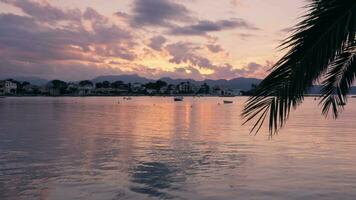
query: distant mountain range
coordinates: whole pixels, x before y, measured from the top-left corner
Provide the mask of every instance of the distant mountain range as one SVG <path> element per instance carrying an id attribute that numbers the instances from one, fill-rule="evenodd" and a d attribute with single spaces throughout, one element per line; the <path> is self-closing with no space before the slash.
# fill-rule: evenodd
<path id="1" fill-rule="evenodd" d="M 0 80 L 8 79 L 12 78 L 11 79 L 18 81 L 23 82 L 25 81 L 35 85 L 44 85 L 49 82 L 49 80 L 41 78 L 28 76 L 20 76 L 10 77 L 10 78 L 6 76 L 5 77 L 1 76 L 0 75 Z"/>
<path id="2" fill-rule="evenodd" d="M 166 82 L 169 84 L 174 84 L 176 85 L 182 82 L 186 82 L 188 81 L 196 85 L 201 85 L 205 83 L 206 83 L 210 86 L 218 85 L 219 86 L 227 87 L 231 89 L 236 89 L 247 90 L 251 89 L 251 85 L 254 84 L 258 84 L 262 81 L 260 79 L 250 78 L 237 78 L 229 80 L 222 79 L 218 80 L 214 80 L 208 79 L 202 81 L 198 81 L 191 79 L 173 79 L 168 77 L 164 77 L 160 79 L 158 79 Z M 105 81 L 106 80 L 112 82 L 120 80 L 121 81 L 128 83 L 128 82 L 133 83 L 139 83 L 144 84 L 150 82 L 155 82 L 156 80 L 144 78 L 139 76 L 135 74 L 131 75 L 116 75 L 104 76 L 100 76 L 92 80 L 94 83 L 99 82 Z"/>
<path id="3" fill-rule="evenodd" d="M 123 75 L 116 75 L 100 76 L 93 79 L 92 78 L 92 82 L 97 83 L 97 82 L 110 81 L 108 82 L 122 81 L 125 83 L 139 83 L 144 84 L 146 83 L 155 81 L 156 80 L 149 79 L 139 76 L 135 74 L 129 75 L 130 74 L 127 74 Z"/>

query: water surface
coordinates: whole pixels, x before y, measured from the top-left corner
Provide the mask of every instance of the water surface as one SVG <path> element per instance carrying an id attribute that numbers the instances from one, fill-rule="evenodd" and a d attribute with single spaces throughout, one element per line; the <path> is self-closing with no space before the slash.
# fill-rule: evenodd
<path id="1" fill-rule="evenodd" d="M 310 99 L 296 112 L 292 116 L 286 128 L 270 141 L 265 130 L 256 136 L 249 135 L 248 127 L 241 127 L 240 112 L 245 98 L 234 98 L 235 104 L 224 105 L 221 98 L 186 98 L 184 102 L 175 102 L 170 98 L 137 97 L 130 101 L 125 101 L 121 98 L 40 98 L 10 98 L 0 99 L 0 199 L 28 200 L 97 199 L 109 200 L 118 199 L 132 200 L 143 199 L 192 199 L 196 200 L 239 199 L 356 199 L 356 99 L 350 99 L 347 109 L 338 121 L 324 119 L 316 102 Z"/>

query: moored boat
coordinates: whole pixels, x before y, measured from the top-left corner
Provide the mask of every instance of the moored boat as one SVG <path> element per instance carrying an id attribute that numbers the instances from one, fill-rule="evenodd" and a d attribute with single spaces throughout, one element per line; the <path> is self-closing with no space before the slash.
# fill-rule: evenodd
<path id="1" fill-rule="evenodd" d="M 224 102 L 223 100 L 224 104 L 232 104 L 234 102 L 230 100 L 224 100 Z"/>
<path id="2" fill-rule="evenodd" d="M 174 97 L 174 101 L 183 101 L 184 99 L 184 97 L 182 96 L 176 96 L 178 97 Z"/>

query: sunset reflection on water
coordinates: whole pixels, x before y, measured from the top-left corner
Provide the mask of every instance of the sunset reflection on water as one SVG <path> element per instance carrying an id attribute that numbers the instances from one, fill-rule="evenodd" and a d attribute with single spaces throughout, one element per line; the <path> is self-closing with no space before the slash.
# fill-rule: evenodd
<path id="1" fill-rule="evenodd" d="M 296 112 L 292 116 L 286 128 L 281 131 L 279 135 L 269 139 L 265 128 L 258 136 L 249 135 L 248 127 L 241 125 L 240 113 L 245 98 L 234 98 L 234 104 L 224 105 L 221 98 L 187 98 L 182 102 L 174 102 L 172 98 L 137 97 L 130 101 L 125 101 L 121 98 L 8 98 L 0 100 L 0 199 L 168 199 L 314 199 L 318 198 L 331 199 L 353 199 L 356 194 L 356 169 L 354 165 L 356 160 L 355 109 L 356 102 L 352 100 L 340 120 L 336 121 L 323 119 L 315 101 L 310 99 Z"/>

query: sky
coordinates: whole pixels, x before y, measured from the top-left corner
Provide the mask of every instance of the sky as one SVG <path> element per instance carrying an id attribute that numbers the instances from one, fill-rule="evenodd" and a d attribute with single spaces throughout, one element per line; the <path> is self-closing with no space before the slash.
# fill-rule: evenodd
<path id="1" fill-rule="evenodd" d="M 168 77 L 175 78 L 192 78 L 197 80 L 210 79 L 230 79 L 240 77 L 248 77 L 261 78 L 265 77 L 272 66 L 284 53 L 277 48 L 280 42 L 289 35 L 288 29 L 298 22 L 299 18 L 303 13 L 304 0 L 157 0 L 5 0 L 0 0 L 0 77 L 30 76 L 51 79 L 76 80 L 90 79 L 102 75 L 136 74 L 150 78 Z"/>

